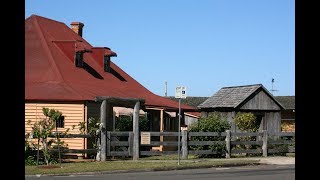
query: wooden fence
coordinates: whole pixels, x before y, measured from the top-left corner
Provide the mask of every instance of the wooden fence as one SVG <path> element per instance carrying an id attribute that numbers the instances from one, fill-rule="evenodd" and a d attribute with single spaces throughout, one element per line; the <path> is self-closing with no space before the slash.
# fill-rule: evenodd
<path id="1" fill-rule="evenodd" d="M 206 155 L 223 153 L 223 155 L 225 154 L 227 158 L 230 158 L 232 154 L 251 153 L 249 154 L 259 154 L 261 153 L 264 157 L 271 153 L 277 153 L 296 152 L 294 147 L 295 143 L 294 138 L 296 133 L 285 133 L 269 134 L 265 131 L 260 133 L 259 132 L 253 133 L 231 133 L 229 130 L 221 133 L 217 132 L 193 132 L 181 131 L 181 152 L 183 160 L 188 158 L 188 154 L 199 155 Z M 150 141 L 150 144 L 140 144 L 140 147 L 147 146 L 174 146 L 178 147 L 178 141 L 162 141 Z M 190 147 L 203 146 L 220 145 L 226 145 L 226 149 L 224 152 L 212 150 L 195 150 Z M 156 155 L 177 154 L 179 151 L 140 151 L 140 155 Z M 178 132 L 150 132 L 150 136 L 173 136 L 178 137 Z M 194 137 L 207 137 L 203 140 L 195 139 Z M 205 140 L 208 139 L 215 139 L 209 137 L 214 137 L 221 140 Z M 256 145 L 257 147 L 252 148 L 252 145 Z"/>
<path id="2" fill-rule="evenodd" d="M 295 132 L 282 132 L 275 134 L 270 134 L 266 131 L 262 132 L 248 133 L 240 132 L 242 133 L 231 133 L 229 129 L 225 132 L 220 133 L 218 132 L 193 132 L 181 131 L 181 149 L 182 159 L 188 159 L 188 154 L 199 155 L 203 155 L 218 154 L 225 155 L 226 158 L 230 158 L 232 155 L 245 153 L 248 154 L 261 154 L 266 157 L 268 154 L 275 153 L 280 153 L 295 152 Z M 178 154 L 178 150 L 158 151 L 150 150 L 151 147 L 164 146 L 170 146 L 178 149 L 178 132 L 148 132 L 151 138 L 150 142 L 142 144 L 140 139 L 140 150 L 139 154 L 148 156 L 155 155 L 161 155 Z M 107 156 L 133 156 L 133 132 L 107 132 Z M 225 151 L 201 150 L 195 150 L 193 147 L 217 145 L 219 144 L 225 146 Z M 62 149 L 62 152 L 69 153 L 94 153 L 98 151 L 95 149 L 87 149 L 83 150 L 75 149 Z M 61 135 L 60 138 L 89 138 L 91 135 Z M 174 137 L 167 141 L 162 137 L 169 137 Z M 219 139 L 217 140 L 209 140 L 211 139 Z M 50 151 L 58 151 L 54 149 Z M 141 132 L 140 134 L 147 132 Z"/>

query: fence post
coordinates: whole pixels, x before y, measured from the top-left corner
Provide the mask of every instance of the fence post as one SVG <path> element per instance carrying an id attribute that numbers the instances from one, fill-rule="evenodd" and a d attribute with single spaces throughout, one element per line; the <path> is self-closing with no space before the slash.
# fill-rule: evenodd
<path id="1" fill-rule="evenodd" d="M 101 139 L 98 135 L 97 141 L 96 139 L 97 148 L 96 159 L 97 161 L 101 161 L 101 155 L 100 157 L 101 153 Z"/>
<path id="2" fill-rule="evenodd" d="M 133 154 L 132 149 L 133 151 L 133 132 L 129 132 L 128 142 L 129 144 L 128 150 L 129 154 L 129 156 L 132 156 Z"/>
<path id="3" fill-rule="evenodd" d="M 107 133 L 107 145 L 106 143 L 107 149 L 106 147 L 107 151 L 107 156 L 111 156 L 111 133 L 109 130 Z"/>
<path id="4" fill-rule="evenodd" d="M 182 133 L 182 159 L 188 159 L 188 152 L 187 139 L 188 135 L 186 130 L 183 130 Z"/>
<path id="5" fill-rule="evenodd" d="M 230 142 L 231 136 L 231 131 L 230 130 L 226 130 L 226 139 L 225 137 L 226 145 L 226 158 L 230 158 L 231 156 L 231 146 Z"/>
<path id="6" fill-rule="evenodd" d="M 267 130 L 263 130 L 263 146 L 262 144 L 263 156 L 266 157 L 267 157 L 267 151 L 268 147 L 267 149 L 268 135 L 268 131 Z"/>

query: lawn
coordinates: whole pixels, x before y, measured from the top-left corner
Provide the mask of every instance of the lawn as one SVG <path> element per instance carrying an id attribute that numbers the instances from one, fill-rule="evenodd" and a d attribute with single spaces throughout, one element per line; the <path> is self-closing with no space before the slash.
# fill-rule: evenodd
<path id="1" fill-rule="evenodd" d="M 55 174 L 74 173 L 97 172 L 119 171 L 136 170 L 165 170 L 176 169 L 209 167 L 227 165 L 225 164 L 232 165 L 238 164 L 245 165 L 249 165 L 258 163 L 258 160 L 253 160 L 247 159 L 245 160 L 236 158 L 234 159 L 196 159 L 195 157 L 191 157 L 186 160 L 180 160 L 180 166 L 178 163 L 177 156 L 150 156 L 152 157 L 141 158 L 137 161 L 116 159 L 118 160 L 108 160 L 105 162 L 74 162 L 62 163 L 60 168 L 60 164 L 55 164 L 48 167 L 44 165 L 40 166 L 25 166 L 25 175 L 48 174 Z"/>

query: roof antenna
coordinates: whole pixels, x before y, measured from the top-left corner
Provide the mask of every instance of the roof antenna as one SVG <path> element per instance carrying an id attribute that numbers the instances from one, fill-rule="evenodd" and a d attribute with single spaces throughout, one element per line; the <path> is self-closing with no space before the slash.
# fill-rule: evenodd
<path id="1" fill-rule="evenodd" d="M 274 78 L 272 78 L 272 82 L 271 80 L 272 84 L 272 86 L 271 91 L 270 89 L 272 96 L 273 94 L 274 91 L 279 91 L 272 88 L 274 88 L 274 84 L 273 86 L 274 82 Z"/>

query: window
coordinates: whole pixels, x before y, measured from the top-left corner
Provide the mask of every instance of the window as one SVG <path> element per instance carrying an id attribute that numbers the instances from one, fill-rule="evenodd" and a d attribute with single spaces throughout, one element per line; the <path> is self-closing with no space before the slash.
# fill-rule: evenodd
<path id="1" fill-rule="evenodd" d="M 110 72 L 110 57 L 108 56 L 104 56 L 104 71 L 106 72 Z"/>
<path id="2" fill-rule="evenodd" d="M 76 67 L 83 67 L 83 52 L 76 52 L 75 59 L 75 63 Z"/>
<path id="3" fill-rule="evenodd" d="M 56 121 L 56 127 L 59 128 L 64 128 L 64 116 L 60 116 L 62 117 Z"/>

